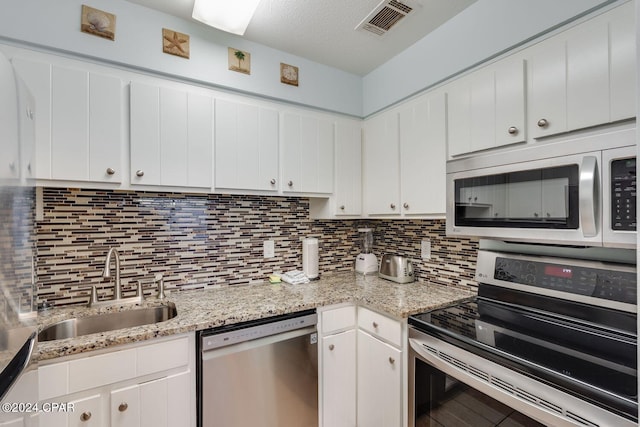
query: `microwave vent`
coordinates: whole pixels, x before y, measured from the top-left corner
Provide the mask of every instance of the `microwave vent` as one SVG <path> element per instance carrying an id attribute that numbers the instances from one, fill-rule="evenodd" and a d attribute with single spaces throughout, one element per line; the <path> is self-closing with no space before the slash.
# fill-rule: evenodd
<path id="1" fill-rule="evenodd" d="M 360 30 L 367 31 L 376 35 L 380 36 L 384 35 L 401 20 L 414 10 L 414 8 L 397 0 L 385 0 L 371 11 L 366 18 L 361 21 L 356 28 L 356 30 Z"/>

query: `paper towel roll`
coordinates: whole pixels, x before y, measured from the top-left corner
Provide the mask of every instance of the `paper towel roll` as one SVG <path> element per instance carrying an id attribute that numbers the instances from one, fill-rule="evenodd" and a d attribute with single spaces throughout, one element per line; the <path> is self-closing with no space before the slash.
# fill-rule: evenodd
<path id="1" fill-rule="evenodd" d="M 303 271 L 308 278 L 312 279 L 317 278 L 319 274 L 318 267 L 319 260 L 318 245 L 318 239 L 314 238 L 304 238 L 302 245 L 302 257 Z"/>

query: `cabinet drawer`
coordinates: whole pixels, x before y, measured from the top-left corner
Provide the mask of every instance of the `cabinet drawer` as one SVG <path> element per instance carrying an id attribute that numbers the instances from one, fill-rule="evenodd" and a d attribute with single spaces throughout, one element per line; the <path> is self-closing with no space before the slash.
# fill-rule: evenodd
<path id="1" fill-rule="evenodd" d="M 140 376 L 188 365 L 189 359 L 189 345 L 187 337 L 179 339 L 142 347 L 137 349 L 137 375 Z"/>
<path id="2" fill-rule="evenodd" d="M 402 328 L 399 322 L 365 308 L 359 307 L 358 310 L 358 324 L 360 328 L 369 332 L 375 336 L 379 337 L 399 347 L 403 346 L 401 342 L 402 336 Z"/>
<path id="3" fill-rule="evenodd" d="M 136 357 L 135 350 L 131 349 L 129 350 L 119 351 L 85 358 L 69 362 L 69 393 L 72 393 L 122 381 L 132 378 L 136 376 Z"/>
<path id="4" fill-rule="evenodd" d="M 355 327 L 356 321 L 356 310 L 355 306 L 347 306 L 322 312 L 322 333 L 325 334 L 352 327 Z"/>

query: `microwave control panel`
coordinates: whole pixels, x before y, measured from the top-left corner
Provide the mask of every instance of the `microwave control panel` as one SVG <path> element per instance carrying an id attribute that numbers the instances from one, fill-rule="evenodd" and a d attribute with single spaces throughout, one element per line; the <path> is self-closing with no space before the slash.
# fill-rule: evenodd
<path id="1" fill-rule="evenodd" d="M 611 229 L 619 231 L 636 231 L 636 157 L 631 158 L 612 160 L 611 165 L 611 219 L 612 217 Z"/>

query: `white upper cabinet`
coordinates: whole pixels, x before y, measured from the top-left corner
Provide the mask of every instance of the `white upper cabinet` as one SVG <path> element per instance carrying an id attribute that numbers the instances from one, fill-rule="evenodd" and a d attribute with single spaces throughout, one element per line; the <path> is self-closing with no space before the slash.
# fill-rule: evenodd
<path id="1" fill-rule="evenodd" d="M 131 82 L 131 109 L 131 184 L 208 188 L 212 186 L 213 112 L 213 99 L 207 94 L 193 92 L 180 88 L 161 87 L 144 83 Z"/>
<path id="2" fill-rule="evenodd" d="M 120 78 L 96 72 L 19 58 L 13 58 L 13 64 L 19 76 L 34 98 L 36 107 L 35 118 L 35 177 L 39 179 L 117 183 L 121 182 L 122 176 L 121 157 L 124 133 L 122 116 L 124 84 Z"/>
<path id="3" fill-rule="evenodd" d="M 635 117 L 636 60 L 634 10 L 633 2 L 629 2 L 542 42 L 526 51 L 530 57 L 529 75 L 530 109 L 529 121 L 532 136 L 536 138 L 586 128 Z"/>
<path id="4" fill-rule="evenodd" d="M 283 192 L 300 193 L 332 193 L 334 176 L 334 122 L 321 115 L 316 115 L 287 111 L 282 114 L 281 136 L 282 140 L 282 176 L 283 182 L 281 186 Z"/>
<path id="5" fill-rule="evenodd" d="M 398 112 L 396 108 L 365 121 L 364 125 L 363 162 L 363 191 L 364 213 L 371 215 L 400 215 L 400 181 L 399 158 L 399 139 Z"/>
<path id="6" fill-rule="evenodd" d="M 448 141 L 449 157 L 525 141 L 525 69 L 523 57 L 519 56 L 514 58 L 509 58 L 483 68 L 450 84 L 447 88 L 448 98 Z"/>
<path id="7" fill-rule="evenodd" d="M 335 194 L 336 206 L 335 215 L 360 215 L 362 211 L 362 132 L 361 120 L 337 120 L 336 125 L 336 183 Z"/>
<path id="8" fill-rule="evenodd" d="M 445 198 L 446 176 L 446 105 L 444 92 L 439 92 L 422 96 L 401 109 L 399 116 L 400 164 L 402 212 L 406 215 L 420 214 L 444 214 L 446 206 Z"/>
<path id="9" fill-rule="evenodd" d="M 18 181 L 20 174 L 20 154 L 18 116 L 18 94 L 11 64 L 4 56 L 0 56 L 0 92 L 2 95 L 0 98 L 0 151 L 2 154 L 0 161 L 0 180 Z"/>
<path id="10" fill-rule="evenodd" d="M 266 191 L 278 191 L 278 150 L 279 114 L 277 110 L 255 105 L 222 99 L 215 99 L 215 189 L 261 190 Z"/>

